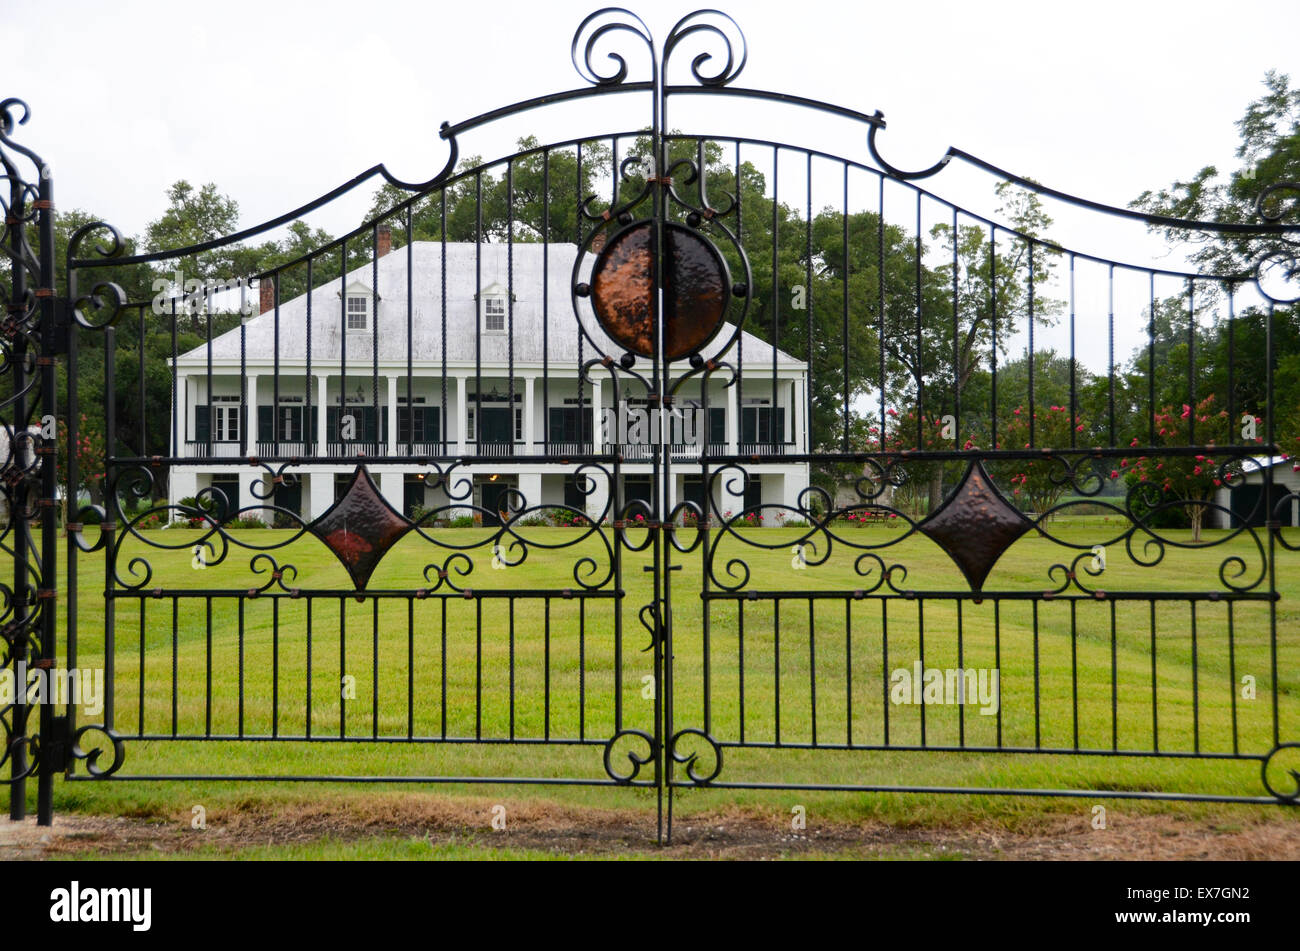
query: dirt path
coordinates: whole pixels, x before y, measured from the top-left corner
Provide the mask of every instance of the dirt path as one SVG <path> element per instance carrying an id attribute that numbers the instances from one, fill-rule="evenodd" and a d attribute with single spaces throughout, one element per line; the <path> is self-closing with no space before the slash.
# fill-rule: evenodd
<path id="1" fill-rule="evenodd" d="M 897 826 L 878 821 L 832 824 L 810 820 L 806 829 L 792 830 L 789 819 L 739 809 L 679 817 L 671 846 L 660 848 L 652 842 L 654 817 L 641 812 L 584 810 L 544 803 L 511 806 L 504 831 L 490 828 L 492 802 L 405 797 L 364 803 L 277 805 L 252 803 L 208 817 L 206 830 L 192 829 L 190 814 L 156 818 L 121 818 L 60 814 L 51 828 L 38 828 L 33 818 L 18 824 L 0 818 L 0 860 L 88 856 L 124 857 L 159 852 L 182 856 L 200 849 L 236 858 L 244 849 L 375 840 L 402 841 L 417 840 L 486 850 L 498 848 L 534 850 L 565 855 L 714 859 L 773 859 L 809 856 L 1004 859 L 1300 860 L 1300 825 L 1288 813 L 1260 819 L 1249 817 L 1231 827 L 1177 815 L 1114 816 L 1105 830 L 1094 830 L 1086 817 L 1045 816 L 1014 831 L 992 824 L 946 828 Z"/>

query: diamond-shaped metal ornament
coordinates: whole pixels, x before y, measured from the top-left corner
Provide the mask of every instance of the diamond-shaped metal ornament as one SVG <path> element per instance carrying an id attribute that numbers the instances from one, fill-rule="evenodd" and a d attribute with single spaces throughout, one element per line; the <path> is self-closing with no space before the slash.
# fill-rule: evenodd
<path id="1" fill-rule="evenodd" d="M 348 572 L 358 590 L 364 589 L 373 572 L 389 549 L 412 527 L 412 523 L 391 506 L 379 491 L 365 466 L 358 466 L 344 495 L 327 511 L 308 526 L 309 530 L 334 552 Z"/>
<path id="2" fill-rule="evenodd" d="M 990 571 L 1009 547 L 1032 527 L 1032 523 L 999 492 L 979 460 L 969 465 L 957 488 L 938 509 L 918 526 L 919 530 L 936 542 L 953 560 L 962 571 L 973 591 L 979 592 Z"/>

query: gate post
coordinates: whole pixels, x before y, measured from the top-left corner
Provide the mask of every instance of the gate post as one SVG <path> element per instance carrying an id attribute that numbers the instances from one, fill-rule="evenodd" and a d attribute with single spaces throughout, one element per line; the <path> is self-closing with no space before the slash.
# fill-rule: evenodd
<path id="1" fill-rule="evenodd" d="M 38 446 L 40 485 L 41 589 L 37 592 L 40 623 L 36 666 L 47 673 L 46 691 L 39 713 L 39 735 L 42 741 L 39 751 L 37 808 L 39 826 L 51 825 L 54 776 L 66 754 L 66 745 L 57 726 L 66 725 L 66 719 L 55 717 L 55 663 L 56 647 L 58 526 L 57 521 L 57 455 L 56 355 L 62 351 L 54 274 L 54 216 L 52 179 L 46 166 L 41 167 L 37 202 L 40 244 L 39 258 L 40 286 L 36 293 L 40 305 L 41 355 L 38 359 L 42 437 Z M 55 426 L 55 438 L 49 439 L 45 434 L 49 426 Z"/>

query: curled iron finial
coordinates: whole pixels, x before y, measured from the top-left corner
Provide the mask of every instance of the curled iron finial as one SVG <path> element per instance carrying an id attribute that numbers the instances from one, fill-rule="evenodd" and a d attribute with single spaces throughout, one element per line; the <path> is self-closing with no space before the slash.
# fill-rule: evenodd
<path id="1" fill-rule="evenodd" d="M 742 31 L 734 19 L 721 11 L 709 8 L 696 11 L 683 17 L 674 25 L 665 42 L 663 57 L 665 75 L 673 52 L 682 41 L 697 33 L 722 43 L 722 66 L 710 75 L 703 72 L 702 67 L 716 58 L 714 53 L 706 50 L 696 55 L 691 61 L 691 73 L 695 80 L 703 86 L 719 87 L 729 84 L 742 72 L 747 60 L 747 45 Z"/>
<path id="2" fill-rule="evenodd" d="M 598 86 L 615 86 L 624 82 L 628 74 L 628 62 L 621 54 L 612 51 L 607 53 L 607 58 L 617 64 L 612 72 L 602 72 L 595 67 L 596 48 L 602 39 L 613 33 L 631 33 L 641 38 L 650 51 L 653 61 L 655 54 L 653 36 L 643 20 L 627 9 L 619 7 L 608 7 L 596 11 L 586 17 L 575 32 L 571 47 L 571 56 L 575 69 L 584 80 Z"/>
<path id="3" fill-rule="evenodd" d="M 30 108 L 25 101 L 15 97 L 10 97 L 0 101 L 0 133 L 11 135 L 15 126 L 25 124 L 30 116 L 31 112 Z M 15 106 L 22 107 L 23 115 L 19 118 L 15 119 L 11 112 Z"/>
<path id="4" fill-rule="evenodd" d="M 936 174 L 947 166 L 954 156 L 954 150 L 950 147 L 941 159 L 928 168 L 909 172 L 896 167 L 883 158 L 876 145 L 876 136 L 886 125 L 882 112 L 878 109 L 872 117 L 874 120 L 869 127 L 867 140 L 868 148 L 873 159 L 889 176 L 904 180 L 910 180 L 926 178 Z"/>
<path id="5" fill-rule="evenodd" d="M 1300 182 L 1285 181 L 1272 184 L 1264 189 L 1256 199 L 1254 209 L 1255 213 L 1266 222 L 1271 223 L 1279 222 L 1286 216 L 1288 212 L 1300 207 Z M 1289 201 L 1280 201 L 1270 207 L 1269 201 L 1275 195 L 1282 192 L 1291 192 L 1295 193 Z"/>

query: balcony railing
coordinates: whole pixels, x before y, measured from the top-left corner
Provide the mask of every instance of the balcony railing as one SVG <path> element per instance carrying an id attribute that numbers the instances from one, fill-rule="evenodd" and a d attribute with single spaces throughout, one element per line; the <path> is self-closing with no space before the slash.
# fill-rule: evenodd
<path id="1" fill-rule="evenodd" d="M 318 454 L 316 441 L 275 441 L 259 440 L 248 451 L 241 451 L 241 442 L 191 441 L 184 443 L 181 455 L 185 458 L 242 458 L 249 454 L 265 458 L 311 457 L 325 455 L 335 458 L 363 455 L 369 457 L 389 455 L 387 442 L 331 440 L 325 444 L 326 451 Z M 527 443 L 465 442 L 464 455 L 492 458 L 508 458 L 516 456 L 542 456 L 558 461 L 568 457 L 590 455 L 597 451 L 590 441 L 559 441 Z M 394 454 L 400 457 L 446 457 L 459 455 L 458 444 L 454 439 L 447 442 L 397 442 Z M 741 456 L 761 455 L 765 456 L 794 454 L 799 451 L 795 443 L 739 443 L 736 453 Z M 658 445 L 623 445 L 622 452 L 625 461 L 652 461 L 657 453 Z M 697 459 L 705 448 L 699 444 L 674 444 L 671 451 L 674 459 Z M 727 443 L 708 443 L 709 456 L 729 456 Z M 604 446 L 601 452 L 610 452 L 612 447 Z"/>

